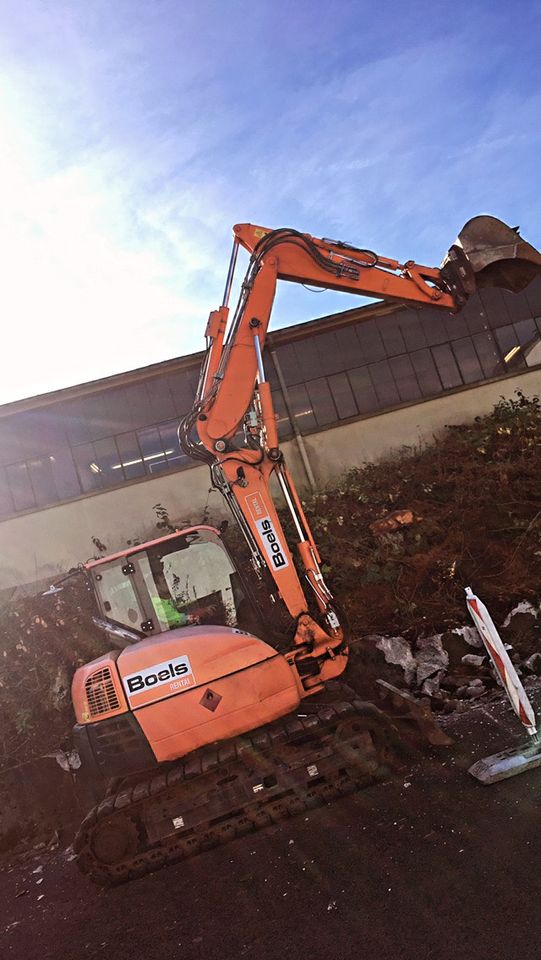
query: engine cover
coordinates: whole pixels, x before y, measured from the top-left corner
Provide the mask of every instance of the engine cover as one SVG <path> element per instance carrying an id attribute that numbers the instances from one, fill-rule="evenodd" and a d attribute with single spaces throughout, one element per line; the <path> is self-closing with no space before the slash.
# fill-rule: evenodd
<path id="1" fill-rule="evenodd" d="M 294 710 L 300 704 L 300 682 L 295 671 L 281 654 L 260 639 L 244 631 L 224 627 L 195 626 L 173 630 L 126 648 L 119 655 L 116 664 L 129 708 L 133 711 L 158 761 L 169 761 L 183 756 L 197 748 L 254 729 Z"/>

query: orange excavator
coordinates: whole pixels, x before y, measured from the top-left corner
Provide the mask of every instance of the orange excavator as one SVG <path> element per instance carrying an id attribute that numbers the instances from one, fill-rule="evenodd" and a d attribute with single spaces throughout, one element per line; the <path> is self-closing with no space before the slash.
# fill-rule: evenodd
<path id="1" fill-rule="evenodd" d="M 80 868 L 100 884 L 120 883 L 190 856 L 234 836 L 359 788 L 381 777 L 392 763 L 396 731 L 390 719 L 372 704 L 324 691 L 326 684 L 343 674 L 348 660 L 348 637 L 342 613 L 322 575 L 319 554 L 279 443 L 270 385 L 265 373 L 264 346 L 278 279 L 456 312 L 478 287 L 490 284 L 521 291 L 541 269 L 541 255 L 514 230 L 494 218 L 482 216 L 467 222 L 439 269 L 400 262 L 341 241 L 319 239 L 292 229 L 271 230 L 245 223 L 234 227 L 234 244 L 222 305 L 210 314 L 206 330 L 207 350 L 193 407 L 178 429 L 182 448 L 190 456 L 209 465 L 213 486 L 223 494 L 247 546 L 248 562 L 235 566 L 218 530 L 202 524 L 85 564 L 99 608 L 98 621 L 116 650 L 76 670 L 72 691 L 77 722 L 75 733 L 84 769 L 92 771 L 98 800 L 84 820 L 73 843 Z M 228 306 L 239 246 L 251 254 L 236 310 L 228 329 Z M 289 545 L 270 490 L 275 479 L 284 502 L 295 544 Z"/>

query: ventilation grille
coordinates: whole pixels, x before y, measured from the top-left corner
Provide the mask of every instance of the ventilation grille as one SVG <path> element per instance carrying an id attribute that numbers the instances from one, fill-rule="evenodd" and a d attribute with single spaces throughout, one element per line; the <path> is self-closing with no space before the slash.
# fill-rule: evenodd
<path id="1" fill-rule="evenodd" d="M 85 690 L 90 716 L 93 717 L 120 709 L 119 698 L 112 677 L 110 667 L 105 667 L 91 675 L 86 681 L 85 686 Z"/>

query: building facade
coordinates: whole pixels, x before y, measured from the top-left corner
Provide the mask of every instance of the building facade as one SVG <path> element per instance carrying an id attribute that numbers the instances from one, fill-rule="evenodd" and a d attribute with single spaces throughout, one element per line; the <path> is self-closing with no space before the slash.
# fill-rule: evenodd
<path id="1" fill-rule="evenodd" d="M 374 304 L 270 333 L 264 358 L 278 416 L 279 436 L 300 486 L 322 485 L 348 467 L 426 438 L 445 423 L 463 420 L 489 409 L 501 394 L 510 395 L 518 387 L 531 394 L 541 389 L 541 281 L 536 281 L 519 296 L 488 289 L 473 297 L 458 316 L 433 309 Z M 0 407 L 0 592 L 50 577 L 95 553 L 95 539 L 114 551 L 130 538 L 151 532 L 157 504 L 162 504 L 175 522 L 198 520 L 209 504 L 213 513 L 221 511 L 218 495 L 209 496 L 208 470 L 189 461 L 178 447 L 178 419 L 190 409 L 202 357 L 196 354 Z"/>

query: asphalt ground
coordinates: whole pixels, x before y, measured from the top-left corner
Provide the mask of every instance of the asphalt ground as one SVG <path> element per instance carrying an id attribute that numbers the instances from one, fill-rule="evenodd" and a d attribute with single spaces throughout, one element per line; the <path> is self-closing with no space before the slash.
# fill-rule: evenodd
<path id="1" fill-rule="evenodd" d="M 450 717 L 446 730 L 458 739 L 455 745 L 406 768 L 402 776 L 208 852 L 199 857 L 111 891 L 99 889 L 78 873 L 68 850 L 34 850 L 26 860 L 4 861 L 0 874 L 0 957 L 16 960 L 78 960 L 82 958 L 218 960 L 252 957 L 258 960 L 338 960 L 364 957 L 376 960 L 490 960 L 534 959 L 540 956 L 541 838 L 541 769 L 485 788 L 466 774 L 470 762 L 521 741 L 520 727 L 506 704 L 477 704 L 466 714 Z M 534 689 L 534 702 L 541 703 L 540 689 Z"/>

